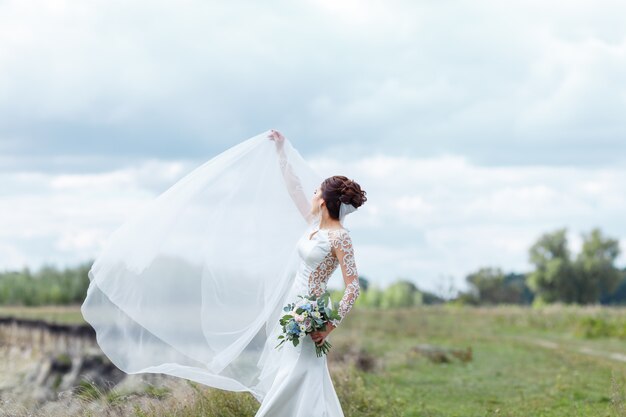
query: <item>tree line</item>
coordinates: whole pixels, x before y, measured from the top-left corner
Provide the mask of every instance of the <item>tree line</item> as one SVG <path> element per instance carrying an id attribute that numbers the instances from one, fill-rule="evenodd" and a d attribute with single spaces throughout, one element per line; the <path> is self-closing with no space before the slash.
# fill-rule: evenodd
<path id="1" fill-rule="evenodd" d="M 526 272 L 504 272 L 501 268 L 492 266 L 483 267 L 465 276 L 470 289 L 464 292 L 459 292 L 453 299 L 447 300 L 431 292 L 420 289 L 410 279 L 399 279 L 385 288 L 370 284 L 370 280 L 364 276 L 359 276 L 361 293 L 355 304 L 367 307 L 390 308 L 449 302 L 473 305 L 514 304 L 544 304 L 556 302 L 582 304 L 626 304 L 626 268 L 620 269 L 614 264 L 620 253 L 618 240 L 605 236 L 598 227 L 582 235 L 582 249 L 575 255 L 570 252 L 567 237 L 567 230 L 563 228 L 542 235 L 529 249 L 528 255 L 533 270 Z M 27 268 L 17 271 L 0 272 L 0 305 L 21 305 L 30 306 L 72 304 L 81 304 L 85 297 L 89 283 L 87 274 L 93 262 L 89 261 L 74 267 L 59 269 L 53 266 L 45 266 L 35 272 Z M 331 290 L 331 298 L 338 303 L 343 294 L 343 290 Z"/>
<path id="2" fill-rule="evenodd" d="M 87 274 L 93 262 L 89 261 L 74 267 L 59 269 L 51 265 L 45 265 L 37 271 L 32 271 L 28 266 L 18 271 L 8 271 L 0 273 L 0 305 L 22 305 L 26 306 L 59 305 L 82 303 L 86 295 L 89 282 Z"/>
<path id="3" fill-rule="evenodd" d="M 483 267 L 465 277 L 471 289 L 457 296 L 457 302 L 477 305 L 506 303 L 517 304 L 547 304 L 557 302 L 568 304 L 626 304 L 626 268 L 620 269 L 614 264 L 620 253 L 619 241 L 604 235 L 599 228 L 594 228 L 590 232 L 582 234 L 582 248 L 575 256 L 569 249 L 566 227 L 543 234 L 529 249 L 529 261 L 533 267 L 531 271 L 524 273 L 505 273 L 499 267 Z"/>

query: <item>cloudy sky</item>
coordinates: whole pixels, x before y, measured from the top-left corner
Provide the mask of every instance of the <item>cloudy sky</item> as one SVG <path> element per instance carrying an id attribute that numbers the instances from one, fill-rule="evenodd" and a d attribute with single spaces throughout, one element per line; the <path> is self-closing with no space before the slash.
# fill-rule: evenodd
<path id="1" fill-rule="evenodd" d="M 270 128 L 280 129 L 321 174 L 344 174 L 358 181 L 368 193 L 368 203 L 345 223 L 351 229 L 360 273 L 381 286 L 403 277 L 422 287 L 443 293 L 451 284 L 464 289 L 464 276 L 481 266 L 500 266 L 506 271 L 527 271 L 527 248 L 544 232 L 567 226 L 573 252 L 580 246 L 580 234 L 597 226 L 626 247 L 626 35 L 623 19 L 626 7 L 619 1 L 424 1 L 318 0 L 254 2 L 172 1 L 0 1 L 0 269 L 37 268 L 45 263 L 70 266 L 94 257 L 109 234 L 137 207 L 161 193 L 189 171 L 225 149 Z"/>

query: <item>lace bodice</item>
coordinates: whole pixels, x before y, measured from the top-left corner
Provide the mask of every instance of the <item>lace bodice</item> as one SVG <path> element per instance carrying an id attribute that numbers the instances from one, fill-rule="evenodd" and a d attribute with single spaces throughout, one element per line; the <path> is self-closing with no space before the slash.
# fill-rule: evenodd
<path id="1" fill-rule="evenodd" d="M 331 320 L 332 325 L 338 326 L 343 319 L 351 309 L 360 294 L 360 289 L 357 270 L 351 238 L 348 229 L 320 229 L 314 225 L 307 230 L 298 243 L 298 251 L 302 260 L 299 271 L 299 279 L 303 280 L 309 294 L 319 296 L 326 290 L 327 283 L 334 270 L 340 265 L 346 286 L 342 298 L 339 302 L 338 311 L 340 318 Z"/>

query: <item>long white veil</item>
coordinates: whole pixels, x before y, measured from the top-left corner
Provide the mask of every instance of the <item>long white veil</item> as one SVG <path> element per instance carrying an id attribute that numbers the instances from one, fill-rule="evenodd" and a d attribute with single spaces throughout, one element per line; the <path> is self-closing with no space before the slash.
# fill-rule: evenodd
<path id="1" fill-rule="evenodd" d="M 133 215 L 111 235 L 89 271 L 90 287 L 81 308 L 82 316 L 96 331 L 98 344 L 111 361 L 126 373 L 162 373 L 184 378 L 217 388 L 234 391 L 250 391 L 260 402 L 266 393 L 260 377 L 267 378 L 274 345 L 272 330 L 277 324 L 287 291 L 292 283 L 299 260 L 295 244 L 307 227 L 307 223 L 288 192 L 274 141 L 268 139 L 269 129 L 230 148 L 198 167 Z M 302 193 L 309 199 L 323 180 L 306 162 L 289 141 L 285 139 L 284 148 L 287 160 L 300 183 Z"/>

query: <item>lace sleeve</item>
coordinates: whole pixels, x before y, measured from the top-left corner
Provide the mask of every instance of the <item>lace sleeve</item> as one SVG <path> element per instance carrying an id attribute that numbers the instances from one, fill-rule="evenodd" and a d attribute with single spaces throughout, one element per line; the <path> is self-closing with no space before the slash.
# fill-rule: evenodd
<path id="1" fill-rule="evenodd" d="M 351 238 L 348 232 L 344 229 L 332 234 L 330 241 L 339 262 L 346 287 L 342 298 L 339 303 L 338 312 L 341 318 L 337 320 L 334 319 L 330 321 L 334 326 L 338 326 L 351 309 L 360 294 L 360 288 L 356 264 L 354 256 L 354 251 Z"/>
<path id="2" fill-rule="evenodd" d="M 312 223 L 314 217 L 310 213 L 311 207 L 303 188 L 299 177 L 295 173 L 290 165 L 286 155 L 284 149 L 280 149 L 279 154 L 279 163 L 289 194 L 300 212 L 308 224 Z"/>

